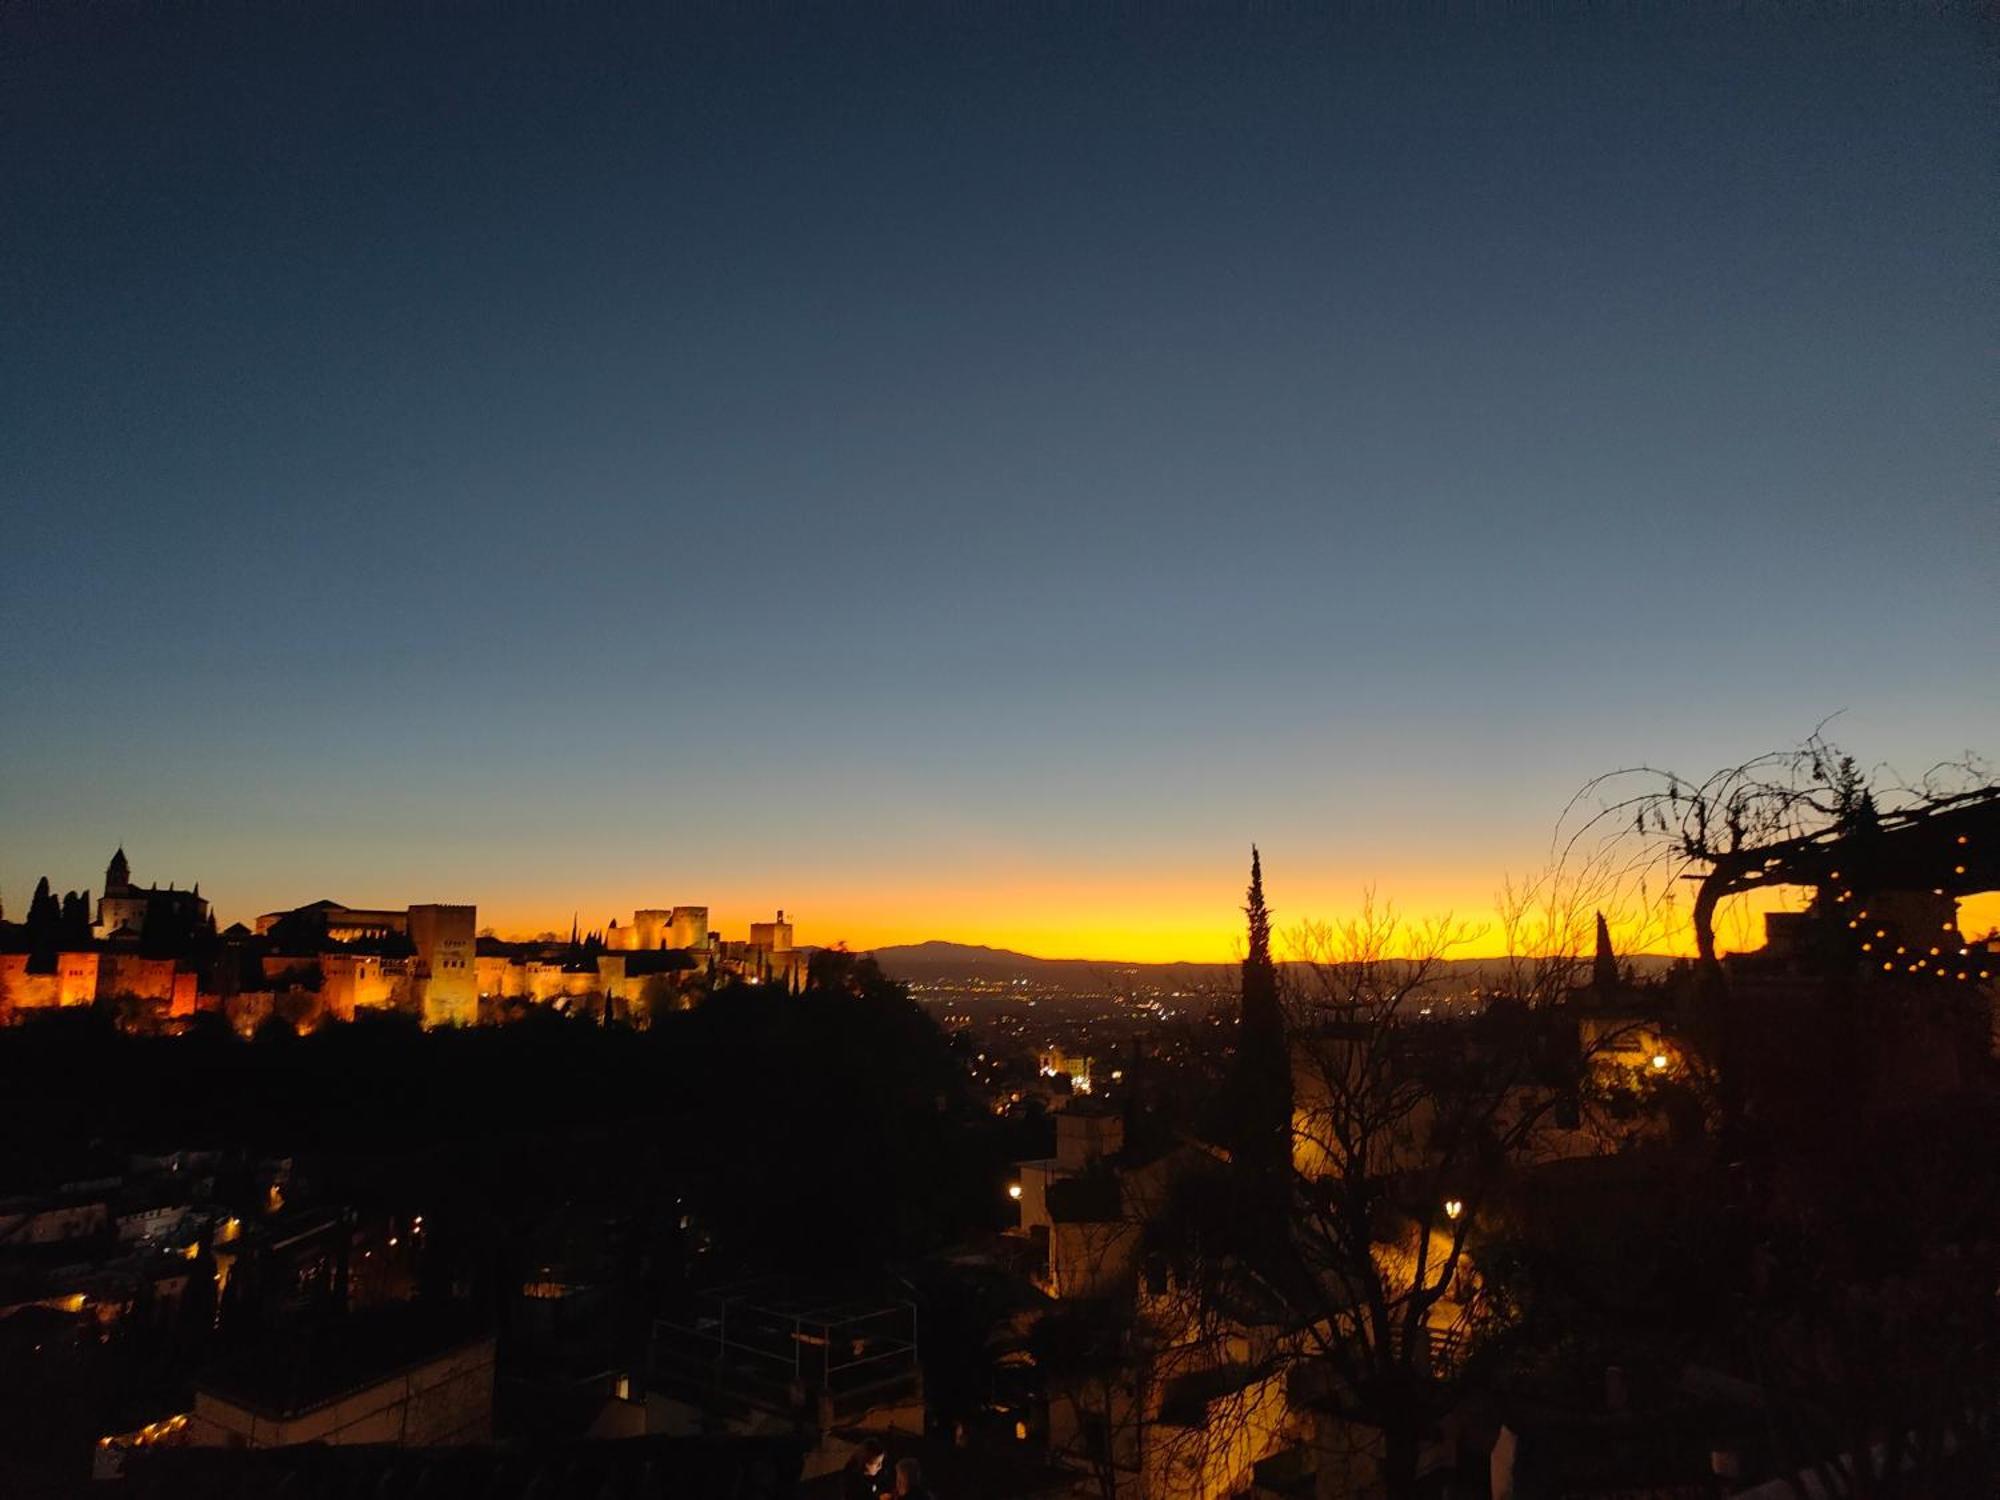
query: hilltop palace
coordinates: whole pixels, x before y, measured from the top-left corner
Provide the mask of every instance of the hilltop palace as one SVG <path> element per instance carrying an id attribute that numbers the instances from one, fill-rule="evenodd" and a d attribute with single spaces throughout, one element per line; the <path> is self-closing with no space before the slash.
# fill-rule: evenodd
<path id="1" fill-rule="evenodd" d="M 370 1010 L 407 1012 L 429 1026 L 475 1024 L 536 1003 L 610 1018 L 684 1006 L 692 993 L 721 979 L 799 988 L 809 951 L 793 946 L 793 925 L 781 910 L 773 921 L 751 923 L 747 941 L 727 941 L 710 926 L 707 906 L 646 907 L 596 933 L 518 943 L 480 934 L 473 904 L 422 903 L 396 908 L 357 908 L 326 899 L 217 931 L 210 905 L 195 886 L 139 887 L 122 848 L 112 858 L 87 931 L 57 913 L 88 907 L 88 893 L 31 910 L 25 922 L 0 921 L 0 1021 L 43 1008 L 118 1001 L 179 1018 L 215 1009 L 246 1033 L 275 1013 L 304 1027 Z"/>

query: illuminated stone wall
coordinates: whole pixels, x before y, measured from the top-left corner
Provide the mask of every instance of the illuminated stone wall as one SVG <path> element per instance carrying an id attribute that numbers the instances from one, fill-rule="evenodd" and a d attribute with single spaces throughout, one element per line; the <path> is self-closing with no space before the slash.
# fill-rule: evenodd
<path id="1" fill-rule="evenodd" d="M 676 906 L 672 910 L 666 947 L 680 949 L 705 949 L 709 942 L 709 909 L 705 906 Z"/>
<path id="2" fill-rule="evenodd" d="M 597 959 L 597 989 L 602 994 L 616 1000 L 628 999 L 626 961 L 622 955 L 600 954 Z"/>
<path id="3" fill-rule="evenodd" d="M 408 983 L 408 964 L 373 954 L 351 953 L 327 953 L 320 956 L 321 996 L 325 1016 L 333 1019 L 351 1020 L 358 1009 L 393 1009 Z"/>
<path id="4" fill-rule="evenodd" d="M 93 925 L 93 936 L 103 940 L 123 927 L 134 933 L 142 933 L 145 926 L 148 909 L 148 899 L 144 894 L 122 895 L 116 896 L 107 894 L 99 900 L 96 920 Z"/>
<path id="5" fill-rule="evenodd" d="M 780 909 L 774 922 L 751 923 L 749 944 L 754 948 L 759 948 L 775 954 L 790 952 L 793 948 L 793 924 L 785 918 L 784 913 Z"/>
<path id="6" fill-rule="evenodd" d="M 32 974 L 28 972 L 29 955 L 20 953 L 0 954 L 0 1005 L 15 1012 L 55 1006 L 58 1002 L 58 979 L 56 974 Z"/>
<path id="7" fill-rule="evenodd" d="M 106 996 L 133 996 L 144 999 L 171 1002 L 175 996 L 176 966 L 172 958 L 149 958 L 129 953 L 111 952 L 100 955 L 100 962 L 97 993 Z"/>
<path id="8" fill-rule="evenodd" d="M 57 962 L 58 996 L 57 1003 L 64 1006 L 89 1005 L 98 998 L 101 955 L 94 952 L 67 952 L 59 955 Z"/>
<path id="9" fill-rule="evenodd" d="M 527 994 L 526 966 L 504 955 L 477 956 L 475 963 L 475 971 L 478 991 L 481 996 L 502 999 L 524 998 Z"/>
<path id="10" fill-rule="evenodd" d="M 534 1000 L 545 1002 L 567 997 L 579 997 L 595 989 L 597 981 L 594 972 L 571 970 L 561 963 L 532 962 L 525 965 L 527 997 Z"/>
<path id="11" fill-rule="evenodd" d="M 414 985 L 425 1026 L 466 1025 L 476 1022 L 479 985 L 476 968 L 476 907 L 472 905 L 424 904 L 408 908 L 408 931 L 418 959 Z"/>
<path id="12" fill-rule="evenodd" d="M 197 976 L 190 971 L 181 971 L 171 958 L 148 958 L 129 953 L 84 951 L 58 954 L 55 973 L 29 974 L 27 954 L 0 954 L 0 1014 L 48 1007 L 88 1005 L 101 998 L 131 996 L 162 1003 L 174 1015 L 192 1014 L 196 1003 Z"/>
<path id="13" fill-rule="evenodd" d="M 482 956 L 475 961 L 478 996 L 489 999 L 525 999 L 543 1003 L 609 994 L 615 1000 L 629 1000 L 637 987 L 627 975 L 627 960 L 623 952 L 597 954 L 594 968 L 572 968 L 561 962 L 521 961 L 504 955 Z"/>

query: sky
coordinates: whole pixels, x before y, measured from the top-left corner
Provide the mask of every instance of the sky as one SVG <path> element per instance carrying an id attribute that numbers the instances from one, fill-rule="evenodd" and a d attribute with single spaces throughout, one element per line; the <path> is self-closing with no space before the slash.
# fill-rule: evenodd
<path id="1" fill-rule="evenodd" d="M 707 904 L 726 933 L 783 906 L 807 943 L 962 939 L 1063 956 L 1204 959 L 1234 952 L 1252 840 L 1280 920 L 1342 916 L 1368 887 L 1412 913 L 1483 919 L 1502 880 L 1537 868 L 1565 802 L 1589 776 L 1639 761 L 1699 774 L 1829 727 L 1860 758 L 1904 769 L 2000 747 L 1995 469 L 1996 24 L 1969 6 L 1438 8 L 1423 16 L 1271 5 L 0 5 L 0 732 L 0 902 L 18 916 L 37 877 L 94 889 L 121 841 L 141 882 L 200 882 L 224 922 L 326 896 L 362 906 L 469 900 L 503 933 L 599 924 L 644 905 Z"/>

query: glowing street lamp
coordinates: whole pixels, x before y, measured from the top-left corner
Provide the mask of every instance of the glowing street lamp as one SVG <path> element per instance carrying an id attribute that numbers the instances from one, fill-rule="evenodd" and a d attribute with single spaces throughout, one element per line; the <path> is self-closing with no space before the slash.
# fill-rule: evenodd
<path id="1" fill-rule="evenodd" d="M 1461 1199 L 1452 1198 L 1444 1201 L 1443 1207 L 1448 1219 L 1455 1221 L 1461 1217 L 1464 1211 L 1464 1205 Z"/>
<path id="2" fill-rule="evenodd" d="M 1018 1181 L 1008 1184 L 1007 1191 L 1009 1198 L 1017 1201 L 1022 1198 L 1023 1190 L 1022 1186 Z"/>
<path id="3" fill-rule="evenodd" d="M 1659 1072 L 1664 1071 L 1668 1068 L 1670 1059 L 1663 1053 L 1655 1053 L 1651 1058 L 1651 1065 L 1654 1071 Z"/>

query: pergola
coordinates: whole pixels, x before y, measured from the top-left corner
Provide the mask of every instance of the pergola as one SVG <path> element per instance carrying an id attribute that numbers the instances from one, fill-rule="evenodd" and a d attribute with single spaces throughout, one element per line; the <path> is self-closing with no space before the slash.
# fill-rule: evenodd
<path id="1" fill-rule="evenodd" d="M 1714 914 L 1721 899 L 1769 886 L 1799 885 L 1860 894 L 1900 890 L 1923 890 L 1958 897 L 2000 889 L 2000 787 L 1985 787 L 1880 816 L 1871 827 L 1832 828 L 1778 842 L 1711 855 L 1694 904 L 1693 919 L 1700 958 L 1706 966 L 1716 963 Z"/>

